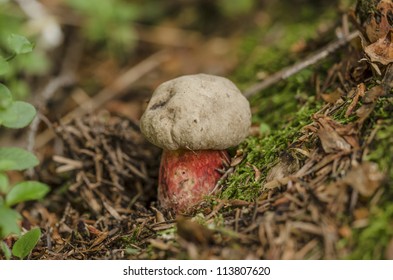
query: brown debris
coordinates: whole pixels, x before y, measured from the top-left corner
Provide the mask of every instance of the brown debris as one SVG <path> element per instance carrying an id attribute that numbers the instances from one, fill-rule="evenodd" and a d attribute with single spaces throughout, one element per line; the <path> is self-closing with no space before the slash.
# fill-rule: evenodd
<path id="1" fill-rule="evenodd" d="M 369 66 L 365 61 L 359 62 L 360 53 L 351 49 L 347 52 L 353 54 L 331 68 L 325 81 L 320 83 L 318 94 L 326 103 L 316 115 L 310 116 L 310 123 L 300 130 L 297 139 L 290 143 L 280 159 L 273 167 L 258 168 L 250 163 L 244 163 L 254 171 L 249 179 L 261 185 L 259 197 L 254 201 L 209 199 L 196 208 L 194 214 L 187 217 L 175 217 L 171 212 L 156 205 L 155 189 L 159 151 L 144 141 L 135 123 L 126 119 L 105 113 L 86 116 L 57 127 L 57 150 L 52 162 L 63 177 L 59 185 L 69 187 L 61 194 L 53 193 L 51 199 L 60 203 L 61 218 L 53 216 L 47 211 L 23 215 L 29 223 L 41 223 L 41 227 L 46 229 L 33 258 L 42 259 L 277 259 L 334 259 L 347 256 L 337 244 L 341 238 L 351 239 L 354 229 L 367 227 L 369 221 L 370 211 L 368 207 L 369 200 L 377 200 L 383 193 L 381 186 L 383 176 L 374 162 L 365 162 L 363 156 L 373 137 L 364 127 L 372 114 L 378 100 L 386 91 L 387 86 L 381 84 L 366 90 Z M 218 193 L 226 184 L 226 179 L 243 164 L 247 156 L 243 151 L 238 151 L 214 190 Z M 344 109 L 345 116 L 351 118 L 347 123 L 337 121 L 333 115 L 338 109 Z M 387 258 L 392 258 L 392 240 L 385 253 Z M 333 94 L 326 95 L 333 88 Z M 368 139 L 365 144 L 359 140 Z M 270 168 L 264 178 L 266 168 Z"/>
<path id="2" fill-rule="evenodd" d="M 346 184 L 350 186 L 359 192 L 363 196 L 369 197 L 374 194 L 374 193 L 380 185 L 384 177 L 384 175 L 380 172 L 377 164 L 372 162 L 364 162 L 350 170 L 342 180 Z"/>
<path id="3" fill-rule="evenodd" d="M 70 190 L 75 198 L 81 197 L 83 202 L 82 206 L 87 207 L 98 215 L 108 214 L 117 220 L 123 220 L 121 212 L 127 212 L 122 209 L 137 199 L 141 199 L 141 193 L 154 195 L 154 190 L 156 174 L 152 173 L 152 168 L 157 168 L 157 160 L 158 150 L 153 147 L 145 141 L 139 132 L 137 126 L 128 120 L 102 113 L 97 115 L 90 115 L 64 126 L 58 126 L 57 132 L 63 141 L 63 155 L 54 155 L 54 161 L 63 165 L 56 169 L 57 172 L 74 171 L 76 180 L 72 182 Z"/>
<path id="4" fill-rule="evenodd" d="M 344 131 L 344 127 L 340 125 L 331 119 L 326 117 L 317 117 L 317 121 L 319 125 L 319 128 L 317 133 L 320 140 L 323 148 L 326 153 L 333 153 L 341 151 L 347 153 L 351 151 L 351 145 L 339 134 L 338 130 L 342 127 L 341 131 Z"/>
<path id="5" fill-rule="evenodd" d="M 321 94 L 322 99 L 326 102 L 333 104 L 337 102 L 341 97 L 343 93 L 341 89 L 339 88 L 336 89 L 330 93 Z"/>
<path id="6" fill-rule="evenodd" d="M 366 33 L 370 42 L 374 42 L 383 37 L 391 30 L 391 17 L 393 10 L 393 3 L 389 0 L 382 0 L 377 4 L 373 13 L 370 13 L 369 18 L 365 24 Z"/>
<path id="7" fill-rule="evenodd" d="M 348 118 L 352 113 L 358 103 L 359 99 L 363 97 L 365 94 L 366 88 L 364 83 L 360 83 L 356 88 L 352 101 L 348 107 L 345 114 L 345 117 Z"/>
<path id="8" fill-rule="evenodd" d="M 179 236 L 180 237 L 189 242 L 195 243 L 203 245 L 206 245 L 212 241 L 213 233 L 213 232 L 209 230 L 205 227 L 189 219 L 187 219 L 183 217 L 179 217 L 177 221 L 177 228 Z"/>
<path id="9" fill-rule="evenodd" d="M 393 62 L 393 46 L 392 42 L 393 36 L 393 30 L 390 30 L 386 35 L 385 37 L 379 39 L 374 43 L 365 47 L 365 52 L 369 57 L 372 62 L 377 62 L 382 64 L 383 65 L 388 65 L 388 64 Z"/>

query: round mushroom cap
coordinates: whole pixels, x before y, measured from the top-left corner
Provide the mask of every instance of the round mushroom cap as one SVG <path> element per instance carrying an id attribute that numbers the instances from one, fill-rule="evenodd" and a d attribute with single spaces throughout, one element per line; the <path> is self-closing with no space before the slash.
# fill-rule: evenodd
<path id="1" fill-rule="evenodd" d="M 249 102 L 231 81 L 222 77 L 204 74 L 182 76 L 161 84 L 155 91 L 141 119 L 140 126 L 142 132 L 148 140 L 157 146 L 167 150 L 178 150 L 182 149 L 195 150 L 222 150 L 237 145 L 247 137 L 251 123 L 251 114 Z"/>

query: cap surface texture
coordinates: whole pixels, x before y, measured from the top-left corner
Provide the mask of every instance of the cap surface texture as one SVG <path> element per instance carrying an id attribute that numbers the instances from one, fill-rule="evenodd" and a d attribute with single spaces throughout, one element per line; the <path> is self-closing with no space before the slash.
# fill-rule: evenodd
<path id="1" fill-rule="evenodd" d="M 249 102 L 231 81 L 222 77 L 204 74 L 196 74 L 179 77 L 161 84 L 154 92 L 145 112 L 141 118 L 140 126 L 142 132 L 148 140 L 157 146 L 167 150 L 177 150 L 181 149 L 196 150 L 204 150 L 208 149 L 221 150 L 237 145 L 247 137 L 251 123 L 251 115 Z"/>

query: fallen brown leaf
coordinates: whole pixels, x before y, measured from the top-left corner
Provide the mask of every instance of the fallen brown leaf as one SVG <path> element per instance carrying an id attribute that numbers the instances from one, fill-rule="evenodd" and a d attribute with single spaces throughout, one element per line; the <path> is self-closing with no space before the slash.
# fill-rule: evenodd
<path id="1" fill-rule="evenodd" d="M 336 101 L 340 99 L 343 93 L 343 92 L 340 88 L 336 88 L 335 90 L 329 93 L 325 93 L 321 94 L 321 96 L 324 101 L 332 104 L 336 103 Z"/>
<path id="2" fill-rule="evenodd" d="M 391 30 L 390 18 L 393 10 L 393 5 L 390 0 L 382 0 L 376 5 L 375 9 L 372 13 L 370 12 L 369 18 L 366 22 L 365 27 L 366 33 L 370 41 L 373 42 L 377 41 L 378 39 L 382 37 Z"/>
<path id="3" fill-rule="evenodd" d="M 393 62 L 393 43 L 392 45 L 393 33 L 391 29 L 386 35 L 386 36 L 379 39 L 374 43 L 365 47 L 365 52 L 369 57 L 372 62 L 378 62 L 384 65 L 388 65 L 389 63 Z"/>
<path id="4" fill-rule="evenodd" d="M 362 99 L 363 104 L 360 108 L 356 110 L 356 114 L 359 118 L 358 123 L 362 124 L 368 117 L 373 111 L 375 106 L 376 101 L 379 97 L 383 95 L 384 91 L 382 87 L 378 85 L 371 88 L 371 89 L 367 91 Z"/>
<path id="5" fill-rule="evenodd" d="M 381 182 L 384 177 L 383 173 L 380 172 L 376 163 L 370 162 L 363 162 L 362 164 L 355 167 L 351 169 L 343 179 L 342 178 L 343 182 L 350 186 L 359 192 L 363 196 L 368 197 L 372 195 L 380 185 Z"/>
<path id="6" fill-rule="evenodd" d="M 339 133 L 335 130 L 335 126 L 338 127 L 338 124 L 333 121 L 333 120 L 323 117 L 318 118 L 319 128 L 317 132 L 319 139 L 320 137 L 321 143 L 323 148 L 326 153 L 332 153 L 341 151 L 348 152 L 351 150 L 351 147 L 345 139 L 339 135 Z"/>

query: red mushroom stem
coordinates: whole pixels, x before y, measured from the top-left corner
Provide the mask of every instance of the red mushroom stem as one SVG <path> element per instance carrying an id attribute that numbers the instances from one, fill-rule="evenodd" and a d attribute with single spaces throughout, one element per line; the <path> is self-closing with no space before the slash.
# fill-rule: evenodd
<path id="1" fill-rule="evenodd" d="M 183 212 L 203 200 L 205 196 L 210 195 L 221 176 L 219 170 L 223 169 L 228 165 L 229 156 L 226 150 L 206 150 L 194 151 L 182 150 L 172 151 L 164 150 L 161 160 L 159 175 L 158 198 L 161 204 L 165 208 L 171 208 L 178 212 Z"/>

